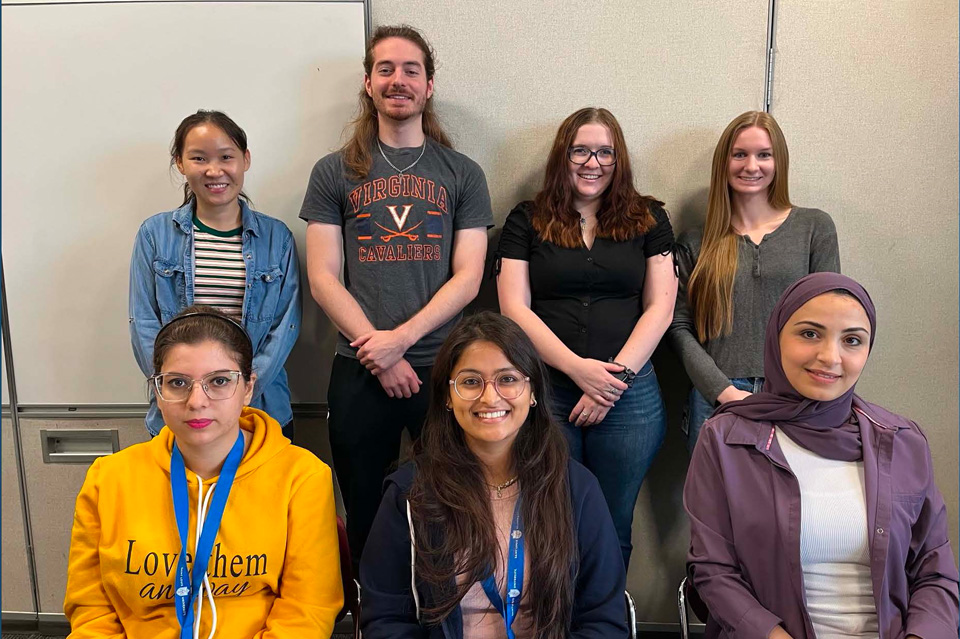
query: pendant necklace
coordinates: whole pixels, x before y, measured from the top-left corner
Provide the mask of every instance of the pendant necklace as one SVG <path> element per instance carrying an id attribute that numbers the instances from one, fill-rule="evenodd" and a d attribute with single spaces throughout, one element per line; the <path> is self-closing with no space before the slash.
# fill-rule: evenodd
<path id="1" fill-rule="evenodd" d="M 380 143 L 379 137 L 377 141 L 378 148 L 384 160 L 396 171 L 401 175 L 415 166 L 420 160 L 423 157 L 427 143 L 426 136 L 420 153 L 420 154 L 415 161 L 403 169 L 400 169 L 392 163 L 386 155 Z"/>
<path id="2" fill-rule="evenodd" d="M 496 489 L 497 493 L 497 499 L 502 499 L 502 491 L 516 483 L 518 479 L 518 476 L 514 476 L 514 477 L 501 484 L 495 485 L 487 484 L 492 488 Z"/>

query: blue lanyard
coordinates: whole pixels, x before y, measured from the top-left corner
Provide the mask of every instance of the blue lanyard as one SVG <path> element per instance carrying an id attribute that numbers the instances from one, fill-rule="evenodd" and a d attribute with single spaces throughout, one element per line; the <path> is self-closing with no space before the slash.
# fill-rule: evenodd
<path id="1" fill-rule="evenodd" d="M 188 546 L 189 522 L 189 500 L 185 466 L 182 455 L 174 441 L 171 459 L 171 483 L 174 508 L 181 545 L 181 551 L 178 562 L 175 595 L 176 613 L 181 626 L 180 639 L 189 639 L 193 636 L 194 614 L 194 602 L 200 590 L 228 497 L 243 454 L 244 440 L 241 432 L 225 460 L 211 500 L 195 552 L 192 571 L 188 572 L 186 558 Z M 198 523 L 201 505 L 198 500 Z"/>
<path id="2" fill-rule="evenodd" d="M 505 606 L 501 597 L 493 573 L 485 578 L 482 583 L 483 588 L 489 600 L 504 619 L 508 639 L 516 639 L 512 626 L 517 614 L 522 593 L 524 570 L 524 548 L 523 529 L 521 520 L 520 499 L 518 498 L 514 512 L 510 536 L 510 545 L 506 568 L 507 596 Z"/>

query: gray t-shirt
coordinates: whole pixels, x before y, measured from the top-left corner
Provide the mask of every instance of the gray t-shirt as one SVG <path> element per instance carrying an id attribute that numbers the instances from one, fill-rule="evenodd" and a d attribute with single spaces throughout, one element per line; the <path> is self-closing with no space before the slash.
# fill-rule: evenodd
<path id="1" fill-rule="evenodd" d="M 401 175 L 386 162 L 374 146 L 372 170 L 364 180 L 354 181 L 347 178 L 340 151 L 330 154 L 318 161 L 313 168 L 300 214 L 301 219 L 342 226 L 344 240 L 344 284 L 372 324 L 379 330 L 391 330 L 419 312 L 451 276 L 451 261 L 454 232 L 463 229 L 493 226 L 489 194 L 482 168 L 465 156 L 428 138 L 426 150 L 413 168 Z M 412 366 L 431 365 L 442 342 L 459 318 L 459 314 L 422 338 L 407 351 L 405 357 Z M 396 149 L 383 145 L 383 149 L 393 164 L 402 169 L 417 160 L 422 147 Z M 340 333 L 336 353 L 356 359 L 356 349 L 350 347 L 346 337 Z"/>
<path id="2" fill-rule="evenodd" d="M 680 357 L 693 384 L 708 401 L 715 402 L 720 392 L 729 385 L 731 378 L 764 377 L 763 359 L 765 330 L 771 312 L 785 289 L 802 277 L 813 272 L 840 272 L 840 260 L 836 229 L 829 215 L 818 209 L 794 207 L 788 216 L 778 228 L 765 236 L 757 246 L 747 236 L 740 236 L 737 268 L 733 288 L 733 317 L 732 332 L 702 344 L 698 340 L 692 310 L 688 305 L 687 284 L 698 259 L 702 238 L 702 229 L 688 230 L 678 238 L 676 250 L 679 284 L 674 315 L 668 334 L 671 344 Z"/>

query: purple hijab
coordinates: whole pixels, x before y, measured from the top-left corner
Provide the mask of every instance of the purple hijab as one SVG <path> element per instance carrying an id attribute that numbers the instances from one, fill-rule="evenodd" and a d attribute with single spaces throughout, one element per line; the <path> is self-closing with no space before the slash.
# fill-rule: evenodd
<path id="1" fill-rule="evenodd" d="M 800 395 L 789 382 L 783 370 L 779 342 L 780 332 L 794 312 L 811 299 L 829 291 L 840 289 L 849 292 L 860 302 L 869 319 L 871 331 L 869 342 L 872 350 L 876 332 L 876 313 L 874 305 L 866 290 L 849 277 L 837 273 L 819 272 L 805 276 L 786 289 L 771 313 L 766 329 L 764 353 L 764 368 L 765 380 L 762 392 L 751 395 L 743 400 L 725 403 L 718 408 L 715 414 L 731 413 L 751 420 L 773 422 L 793 440 L 805 448 L 823 457 L 836 460 L 853 461 L 862 459 L 860 432 L 852 408 L 855 384 L 838 398 L 828 401 L 813 400 Z"/>

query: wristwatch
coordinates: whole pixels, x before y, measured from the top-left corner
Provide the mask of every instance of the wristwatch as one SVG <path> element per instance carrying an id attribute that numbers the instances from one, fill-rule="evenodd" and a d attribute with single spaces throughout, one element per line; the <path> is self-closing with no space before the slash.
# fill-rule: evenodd
<path id="1" fill-rule="evenodd" d="M 636 373 L 628 367 L 618 362 L 615 362 L 612 357 L 607 361 L 622 367 L 624 369 L 619 373 L 614 373 L 613 376 L 627 384 L 628 388 L 632 386 L 636 376 Z"/>

